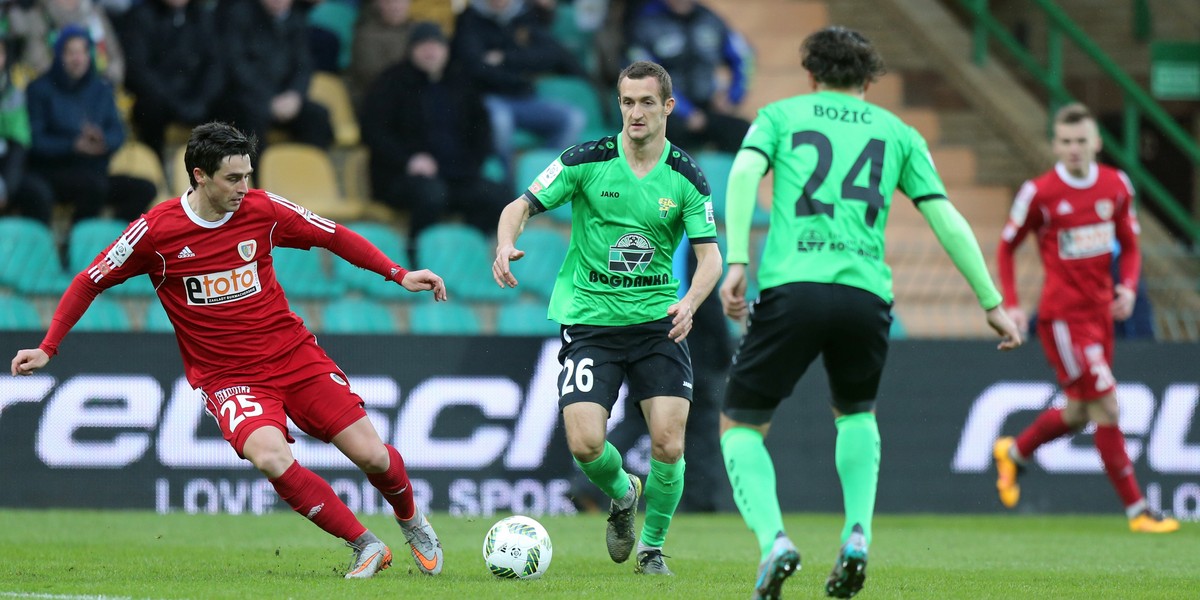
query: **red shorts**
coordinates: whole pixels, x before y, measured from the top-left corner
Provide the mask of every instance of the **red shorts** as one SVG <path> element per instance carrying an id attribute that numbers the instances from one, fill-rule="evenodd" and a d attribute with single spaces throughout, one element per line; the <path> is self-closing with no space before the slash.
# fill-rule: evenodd
<path id="1" fill-rule="evenodd" d="M 351 390 L 346 376 L 318 345 L 311 339 L 288 356 L 252 375 L 243 374 L 217 377 L 201 388 L 208 412 L 213 415 L 221 429 L 225 440 L 244 458 L 242 450 L 249 434 L 261 426 L 273 426 L 281 430 L 290 442 L 294 442 L 287 429 L 287 418 L 291 418 L 296 426 L 313 437 L 327 443 L 344 429 L 366 415 L 361 398 Z"/>
<path id="2" fill-rule="evenodd" d="M 1037 325 L 1039 337 L 1048 360 L 1057 373 L 1058 381 L 1067 397 L 1074 400 L 1087 401 L 1094 400 L 1113 392 L 1116 382 L 1111 370 L 1113 351 L 1113 326 L 1110 319 L 1073 321 L 1061 320 L 1039 320 Z"/>

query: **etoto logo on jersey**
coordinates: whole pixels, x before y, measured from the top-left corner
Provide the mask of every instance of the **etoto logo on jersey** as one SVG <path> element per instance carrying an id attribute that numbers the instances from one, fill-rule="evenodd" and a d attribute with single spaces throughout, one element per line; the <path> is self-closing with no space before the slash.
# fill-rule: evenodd
<path id="1" fill-rule="evenodd" d="M 1175 383 L 1166 387 L 1159 403 L 1150 387 L 1140 383 L 1120 383 L 1117 389 L 1120 406 L 1120 426 L 1125 435 L 1129 458 L 1136 462 L 1144 456 L 1147 465 L 1156 472 L 1169 475 L 1185 475 L 1200 474 L 1200 444 L 1189 438 L 1200 401 L 1200 383 Z M 1065 399 L 1054 385 L 1044 382 L 1001 381 L 989 386 L 974 401 L 964 426 L 951 469 L 957 473 L 982 473 L 992 468 L 992 444 L 1001 434 L 1012 434 L 1031 423 L 1035 413 L 1050 406 L 1065 404 Z M 1068 436 L 1042 446 L 1032 458 L 1048 473 L 1101 473 L 1104 469 L 1091 442 L 1079 442 Z M 1008 421 L 1020 412 L 1016 424 Z M 1094 425 L 1084 432 L 1094 430 Z"/>

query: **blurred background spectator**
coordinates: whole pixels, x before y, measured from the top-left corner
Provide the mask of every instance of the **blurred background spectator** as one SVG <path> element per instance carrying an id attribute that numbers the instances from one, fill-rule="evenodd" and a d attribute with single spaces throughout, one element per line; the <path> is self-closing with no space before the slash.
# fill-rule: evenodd
<path id="1" fill-rule="evenodd" d="M 54 50 L 59 31 L 68 26 L 78 26 L 87 32 L 92 42 L 95 65 L 98 72 L 115 86 L 119 87 L 123 84 L 125 72 L 125 58 L 115 29 L 106 12 L 95 5 L 92 0 L 37 0 L 29 4 L 19 3 L 10 9 L 9 18 L 10 33 L 21 40 L 21 52 L 14 59 L 32 69 L 35 75 L 42 74 L 50 68 L 54 60 Z"/>
<path id="2" fill-rule="evenodd" d="M 734 113 L 746 92 L 753 62 L 751 50 L 741 35 L 729 28 L 717 14 L 695 0 L 648 0 L 631 21 L 627 36 L 629 62 L 644 60 L 659 62 L 672 76 L 676 107 L 666 127 L 669 141 L 693 153 L 707 147 L 724 152 L 736 153 L 750 123 Z"/>
<path id="3" fill-rule="evenodd" d="M 451 211 L 459 211 L 466 221 L 489 236 L 494 230 L 501 210 L 513 197 L 508 187 L 484 178 L 481 173 L 482 165 L 489 153 L 490 121 L 482 99 L 456 65 L 449 65 L 449 42 L 436 23 L 422 22 L 414 25 L 409 35 L 408 57 L 381 73 L 367 92 L 362 112 L 362 128 L 365 142 L 370 149 L 370 175 L 374 197 L 393 207 L 410 212 L 409 238 L 415 240 L 425 228 L 445 219 Z"/>
<path id="4" fill-rule="evenodd" d="M 412 23 L 409 16 L 411 0 L 364 0 L 354 27 L 353 47 L 350 65 L 347 75 L 350 91 L 353 98 L 360 99 L 371 84 L 380 73 L 403 59 L 408 45 L 408 36 Z"/>
<path id="5" fill-rule="evenodd" d="M 13 84 L 7 59 L 7 45 L 0 42 L 0 214 L 16 214 L 39 220 L 49 225 L 53 214 L 53 192 L 43 180 L 26 177 L 28 149 L 31 142 L 31 132 L 24 91 Z"/>

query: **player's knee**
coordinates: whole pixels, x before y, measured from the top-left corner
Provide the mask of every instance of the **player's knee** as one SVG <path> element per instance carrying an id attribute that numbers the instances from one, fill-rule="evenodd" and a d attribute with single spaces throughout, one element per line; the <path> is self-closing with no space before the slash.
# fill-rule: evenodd
<path id="1" fill-rule="evenodd" d="M 603 437 L 588 436 L 582 435 L 568 436 L 567 440 L 570 453 L 580 462 L 591 462 L 599 458 L 604 451 L 605 441 Z"/>
<path id="2" fill-rule="evenodd" d="M 651 456 L 656 460 L 663 462 L 673 463 L 677 461 L 683 456 L 684 448 L 684 440 L 682 435 L 666 436 L 662 439 L 651 440 Z"/>
<path id="3" fill-rule="evenodd" d="M 861 400 L 848 400 L 840 398 L 835 398 L 832 403 L 833 408 L 842 416 L 869 412 L 874 410 L 875 403 L 875 399 Z"/>
<path id="4" fill-rule="evenodd" d="M 390 457 L 386 447 L 382 444 L 378 444 L 377 448 L 373 448 L 370 452 L 350 457 L 360 469 L 367 473 L 381 473 L 388 470 L 390 463 Z"/>

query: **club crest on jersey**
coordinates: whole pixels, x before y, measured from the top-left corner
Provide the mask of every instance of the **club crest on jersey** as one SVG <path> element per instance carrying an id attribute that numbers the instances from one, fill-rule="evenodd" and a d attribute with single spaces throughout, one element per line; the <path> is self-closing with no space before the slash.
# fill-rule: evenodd
<path id="1" fill-rule="evenodd" d="M 655 250 L 646 237 L 636 233 L 622 235 L 617 242 L 610 247 L 609 268 L 611 272 L 625 273 L 644 272 L 654 256 Z"/>
<path id="2" fill-rule="evenodd" d="M 248 240 L 239 243 L 237 249 L 239 256 L 244 260 L 248 262 L 255 258 L 257 247 L 257 240 Z"/>
<path id="3" fill-rule="evenodd" d="M 1112 218 L 1114 211 L 1114 204 L 1112 200 L 1108 199 L 1103 199 L 1095 202 L 1095 209 L 1098 216 L 1102 219 L 1107 221 Z"/>
<path id="4" fill-rule="evenodd" d="M 658 202 L 660 213 L 660 218 L 663 219 L 668 218 L 669 210 L 677 206 L 677 205 L 674 201 L 668 198 L 659 198 Z"/>

